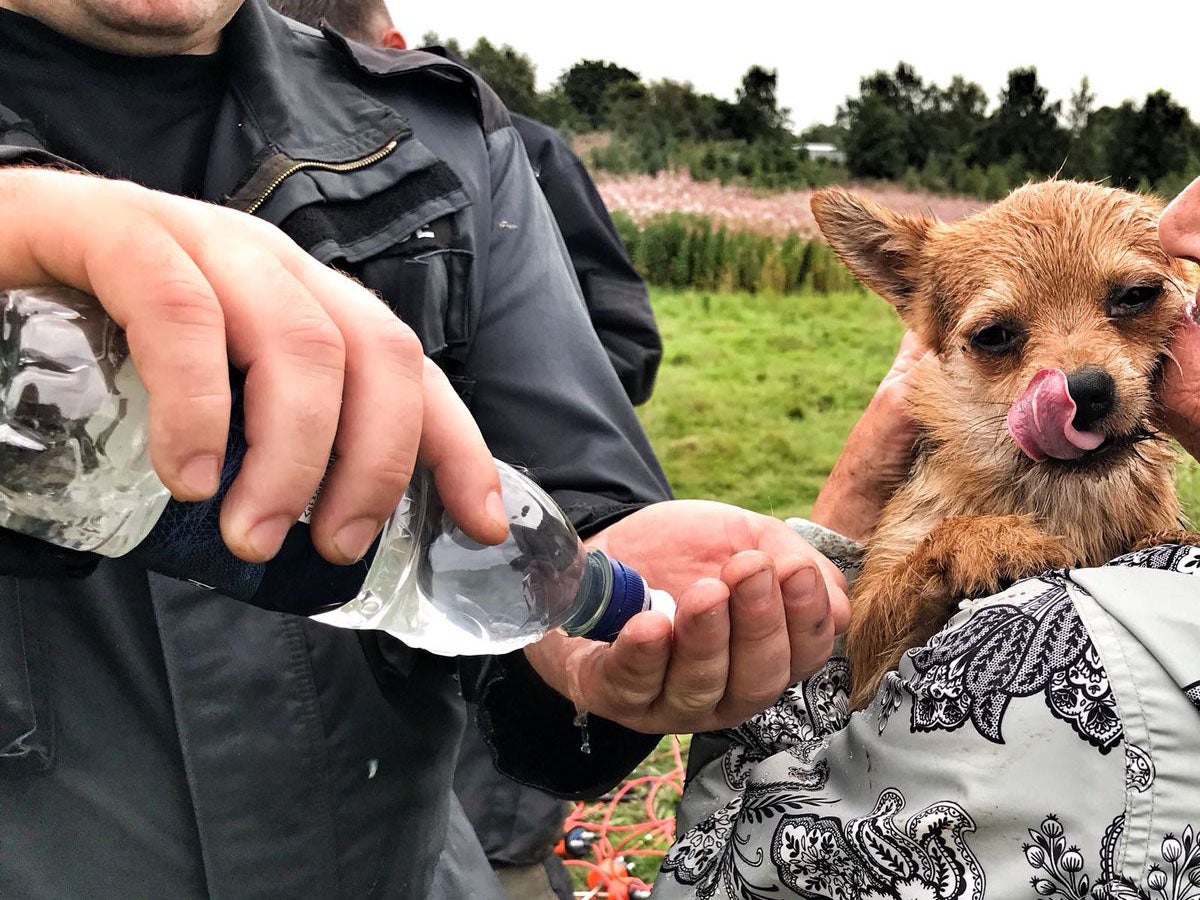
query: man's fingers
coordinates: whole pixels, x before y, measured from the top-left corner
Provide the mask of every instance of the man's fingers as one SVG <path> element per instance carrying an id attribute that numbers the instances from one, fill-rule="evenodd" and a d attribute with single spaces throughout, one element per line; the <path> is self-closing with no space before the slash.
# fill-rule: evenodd
<path id="1" fill-rule="evenodd" d="M 346 368 L 333 465 L 318 502 L 312 524 L 313 544 L 328 560 L 345 564 L 360 559 L 398 504 L 411 477 L 416 460 L 427 400 L 423 394 L 425 358 L 418 337 L 379 300 L 356 282 L 330 269 L 321 267 L 303 274 L 346 341 Z"/>
<path id="2" fill-rule="evenodd" d="M 489 451 L 474 421 L 445 376 L 432 362 L 426 362 L 424 384 L 424 422 L 421 432 L 420 455 L 422 461 L 433 473 L 439 494 L 451 518 L 469 536 L 485 544 L 499 543 L 507 535 L 508 519 L 501 501 L 499 476 Z"/>
<path id="3" fill-rule="evenodd" d="M 811 675 L 824 665 L 832 650 L 837 625 L 827 583 L 816 566 L 810 563 L 800 567 L 783 581 L 781 587 L 791 651 L 790 684 Z"/>
<path id="4" fill-rule="evenodd" d="M 662 694 L 669 660 L 671 656 L 672 634 L 671 623 L 661 614 L 651 612 L 638 615 L 629 620 L 611 645 L 589 655 L 574 675 L 571 695 L 586 709 L 608 718 L 629 723 L 642 718 Z"/>
<path id="5" fill-rule="evenodd" d="M 759 539 L 757 548 L 768 554 L 775 562 L 777 573 L 781 581 L 785 579 L 800 566 L 811 563 L 816 565 L 828 583 L 838 588 L 844 593 L 846 586 L 845 576 L 832 561 L 817 551 L 804 539 L 784 523 L 775 519 L 766 519 L 766 525 Z"/>
<path id="6" fill-rule="evenodd" d="M 128 233 L 114 242 L 105 253 L 94 253 L 83 260 L 89 290 L 103 298 L 106 311 L 125 329 L 132 360 L 149 394 L 149 442 L 151 459 L 161 480 L 177 499 L 200 500 L 215 492 L 224 455 L 230 415 L 230 398 L 224 316 L 215 291 L 193 261 L 166 231 L 151 220 L 126 223 Z"/>
<path id="7" fill-rule="evenodd" d="M 235 554 L 254 561 L 272 556 L 326 472 L 336 440 L 337 458 L 313 519 L 313 541 L 326 558 L 344 563 L 360 556 L 401 498 L 419 448 L 433 469 L 448 510 L 469 535 L 488 542 L 501 541 L 507 529 L 494 468 L 478 430 L 443 378 L 425 378 L 425 362 L 416 336 L 363 288 L 317 263 L 274 227 L 239 213 L 113 181 L 63 173 L 39 172 L 4 179 L 9 195 L 27 193 L 41 214 L 22 230 L 21 246 L 0 242 L 0 260 L 18 259 L 7 271 L 31 284 L 59 281 L 94 293 L 127 333 L 135 363 L 150 395 L 150 454 L 161 479 L 178 498 L 199 500 L 215 490 L 225 448 L 230 409 L 229 364 L 245 372 L 245 421 L 248 451 L 222 508 L 222 536 Z"/>
<path id="8" fill-rule="evenodd" d="M 770 557 L 760 551 L 745 551 L 734 556 L 722 571 L 722 580 L 733 585 L 730 604 L 730 669 L 726 694 L 719 708 L 721 716 L 731 721 L 741 721 L 773 702 L 789 684 L 791 655 L 780 587 Z"/>
<path id="9" fill-rule="evenodd" d="M 707 577 L 695 583 L 680 595 L 674 623 L 672 656 L 660 705 L 660 712 L 671 720 L 696 722 L 712 714 L 726 694 L 729 669 L 729 644 L 730 630 L 729 609 L 730 591 L 723 581 Z"/>
<path id="10" fill-rule="evenodd" d="M 1160 216 L 1158 230 L 1160 241 L 1165 251 L 1172 256 L 1200 262 L 1200 178 L 1197 178 L 1177 196 L 1173 199 Z"/>
<path id="11" fill-rule="evenodd" d="M 266 560 L 276 553 L 286 533 L 309 503 L 328 467 L 340 416 L 345 362 L 345 344 L 342 335 L 312 294 L 271 254 L 244 254 L 227 261 L 213 281 L 219 297 L 228 298 L 240 290 L 258 298 L 258 304 L 226 304 L 227 335 L 232 362 L 245 372 L 244 402 L 247 451 L 237 476 L 223 502 L 221 511 L 222 537 L 233 553 L 247 560 Z"/>

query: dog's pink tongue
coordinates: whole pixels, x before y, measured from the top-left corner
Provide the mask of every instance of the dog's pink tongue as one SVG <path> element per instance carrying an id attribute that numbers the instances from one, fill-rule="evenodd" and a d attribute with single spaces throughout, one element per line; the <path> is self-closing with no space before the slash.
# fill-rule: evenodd
<path id="1" fill-rule="evenodd" d="M 1034 376 L 1025 392 L 1011 407 L 1007 417 L 1010 434 L 1024 453 L 1038 463 L 1052 457 L 1066 460 L 1079 458 L 1087 451 L 1100 447 L 1106 437 L 1101 433 L 1079 431 L 1071 424 L 1078 408 L 1069 393 L 1066 375 L 1060 369 L 1043 369 Z"/>

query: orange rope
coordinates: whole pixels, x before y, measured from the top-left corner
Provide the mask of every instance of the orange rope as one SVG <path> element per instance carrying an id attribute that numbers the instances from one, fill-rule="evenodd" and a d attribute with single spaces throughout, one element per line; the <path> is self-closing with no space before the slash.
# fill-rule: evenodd
<path id="1" fill-rule="evenodd" d="M 671 810 L 682 794 L 685 766 L 678 737 L 671 736 L 672 769 L 662 774 L 639 776 L 626 780 L 610 795 L 599 801 L 577 803 L 563 823 L 564 836 L 578 827 L 594 834 L 588 858 L 574 858 L 561 841 L 557 849 L 567 865 L 587 870 L 590 890 L 576 896 L 582 898 L 607 898 L 611 900 L 629 900 L 631 892 L 643 892 L 634 896 L 645 896 L 651 885 L 628 871 L 625 863 L 632 857 L 663 857 L 675 837 L 675 819 L 673 815 L 662 817 L 657 809 L 669 799 Z M 639 789 L 645 789 L 645 796 L 641 798 L 643 815 L 635 822 L 620 825 L 612 821 L 618 810 L 637 803 Z"/>

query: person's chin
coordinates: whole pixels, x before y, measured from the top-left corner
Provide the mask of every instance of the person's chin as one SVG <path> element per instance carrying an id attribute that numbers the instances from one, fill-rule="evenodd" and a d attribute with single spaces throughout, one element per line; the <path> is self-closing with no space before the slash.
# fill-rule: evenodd
<path id="1" fill-rule="evenodd" d="M 93 18 L 118 42 L 123 44 L 121 51 L 170 54 L 190 51 L 212 38 L 228 22 L 243 0 L 90 0 Z"/>

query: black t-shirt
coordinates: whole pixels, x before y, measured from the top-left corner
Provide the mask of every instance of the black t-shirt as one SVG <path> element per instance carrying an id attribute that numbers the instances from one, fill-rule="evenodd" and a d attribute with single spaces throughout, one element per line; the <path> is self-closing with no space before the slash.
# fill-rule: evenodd
<path id="1" fill-rule="evenodd" d="M 228 83 L 222 53 L 157 57 L 129 57 L 98 50 L 61 35 L 36 20 L 0 8 L 0 103 L 30 122 L 50 151 L 100 175 L 128 179 L 152 188 L 190 196 L 201 195 L 215 120 Z"/>

